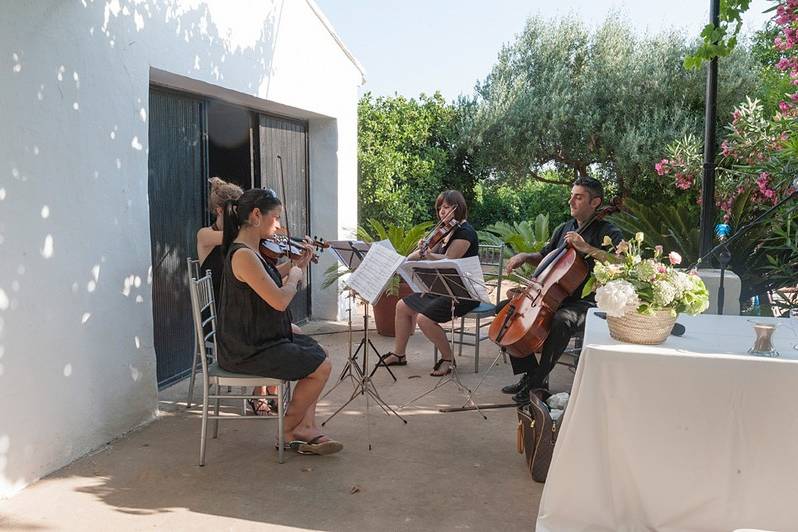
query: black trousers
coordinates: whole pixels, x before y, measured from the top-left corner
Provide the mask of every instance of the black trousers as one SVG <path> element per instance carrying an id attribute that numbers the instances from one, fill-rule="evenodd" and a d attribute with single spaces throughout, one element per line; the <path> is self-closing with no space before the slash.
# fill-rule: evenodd
<path id="1" fill-rule="evenodd" d="M 595 306 L 594 302 L 588 300 L 568 298 L 554 315 L 549 335 L 543 345 L 540 363 L 532 352 L 527 358 L 520 358 L 510 357 L 510 359 L 514 374 L 527 373 L 530 379 L 531 388 L 543 387 L 547 377 L 567 347 L 572 336 L 584 326 L 587 310 Z M 497 307 L 497 312 L 509 302 L 509 300 L 503 300 Z"/>

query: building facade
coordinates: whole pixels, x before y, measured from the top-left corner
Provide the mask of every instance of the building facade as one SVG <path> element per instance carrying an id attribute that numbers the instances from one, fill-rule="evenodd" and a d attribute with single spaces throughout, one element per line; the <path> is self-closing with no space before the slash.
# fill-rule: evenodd
<path id="1" fill-rule="evenodd" d="M 356 170 L 357 92 L 365 75 L 312 0 L 108 0 L 44 0 L 35 2 L 6 2 L 0 25 L 0 94 L 2 142 L 0 146 L 0 408 L 0 497 L 7 496 L 103 444 L 153 419 L 157 412 L 157 388 L 182 377 L 189 365 L 192 342 L 184 259 L 195 254 L 193 235 L 207 220 L 207 177 L 217 175 L 251 186 L 279 187 L 279 154 L 286 186 L 285 198 L 295 233 L 304 229 L 327 239 L 351 237 L 356 225 Z M 329 256 L 313 269 L 310 287 L 296 311 L 312 318 L 337 318 L 337 293 L 319 288 Z"/>

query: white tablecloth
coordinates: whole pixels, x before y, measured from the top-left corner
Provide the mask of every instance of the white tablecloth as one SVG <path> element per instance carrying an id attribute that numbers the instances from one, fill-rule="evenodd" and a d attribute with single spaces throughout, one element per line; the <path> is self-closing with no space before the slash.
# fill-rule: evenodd
<path id="1" fill-rule="evenodd" d="M 792 346 L 798 343 L 798 322 L 782 320 L 773 338 L 781 358 L 761 358 L 745 355 L 754 338 L 752 326 L 744 316 L 680 316 L 678 321 L 688 328 L 683 338 L 671 337 L 659 347 L 624 344 L 611 339 L 605 321 L 590 313 L 587 323 L 584 345 L 573 388 L 542 497 L 537 524 L 537 531 L 734 530 L 748 528 L 770 530 L 798 530 L 798 353 Z"/>

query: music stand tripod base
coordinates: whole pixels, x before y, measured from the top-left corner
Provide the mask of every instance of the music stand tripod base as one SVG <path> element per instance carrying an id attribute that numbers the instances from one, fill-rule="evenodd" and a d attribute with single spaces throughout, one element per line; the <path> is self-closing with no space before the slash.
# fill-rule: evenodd
<path id="1" fill-rule="evenodd" d="M 450 371 L 445 375 L 441 376 L 437 383 L 430 389 L 400 406 L 398 409 L 401 410 L 450 382 L 454 382 L 460 392 L 465 395 L 466 399 L 464 407 L 470 403 L 474 409 L 487 421 L 487 417 L 480 411 L 479 406 L 472 399 L 473 392 L 463 384 L 460 379 L 454 354 L 454 341 L 455 305 L 462 300 L 473 300 L 458 273 L 452 273 L 450 269 L 443 271 L 439 269 L 427 269 L 422 276 L 416 268 L 412 274 L 417 277 L 420 285 L 427 289 L 426 293 L 450 298 L 451 303 L 450 340 L 450 352 L 453 358 L 449 361 Z"/>
<path id="2" fill-rule="evenodd" d="M 338 386 L 348 375 L 352 380 L 354 385 L 352 393 L 348 400 L 342 405 L 321 424 L 323 426 L 344 409 L 357 397 L 361 395 L 366 399 L 367 430 L 369 426 L 368 416 L 369 408 L 369 398 L 373 399 L 388 416 L 393 414 L 406 424 L 407 420 L 401 416 L 381 398 L 372 380 L 373 371 L 369 373 L 368 366 L 368 347 L 371 346 L 377 352 L 369 338 L 368 319 L 368 302 L 364 300 L 364 336 L 360 343 L 358 350 L 363 346 L 362 357 L 362 363 L 358 366 L 357 351 L 347 362 L 349 369 L 345 366 L 340 379 L 333 389 Z M 351 372 L 353 367 L 357 376 Z M 370 437 L 369 438 L 369 448 L 371 448 Z M 393 373 L 386 367 L 394 378 Z"/>

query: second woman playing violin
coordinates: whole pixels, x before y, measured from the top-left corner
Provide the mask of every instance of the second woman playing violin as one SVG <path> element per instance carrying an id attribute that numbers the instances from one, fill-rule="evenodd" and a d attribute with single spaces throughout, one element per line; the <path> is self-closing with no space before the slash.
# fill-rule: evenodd
<path id="1" fill-rule="evenodd" d="M 394 349 L 381 357 L 382 362 L 388 365 L 406 365 L 406 347 L 416 320 L 423 333 L 440 351 L 441 357 L 432 370 L 431 376 L 443 376 L 450 372 L 453 358 L 450 346 L 444 330 L 440 324 L 451 320 L 451 299 L 445 296 L 413 294 L 402 299 L 396 306 Z M 479 244 L 476 230 L 466 221 L 468 210 L 464 197 L 458 190 L 446 190 L 436 198 L 435 207 L 438 217 L 441 221 L 453 219 L 459 222 L 438 245 L 426 250 L 420 241 L 420 248 L 408 256 L 408 260 L 432 260 L 465 258 L 478 255 Z M 480 304 L 476 301 L 461 301 L 455 305 L 455 317 L 464 316 Z"/>

